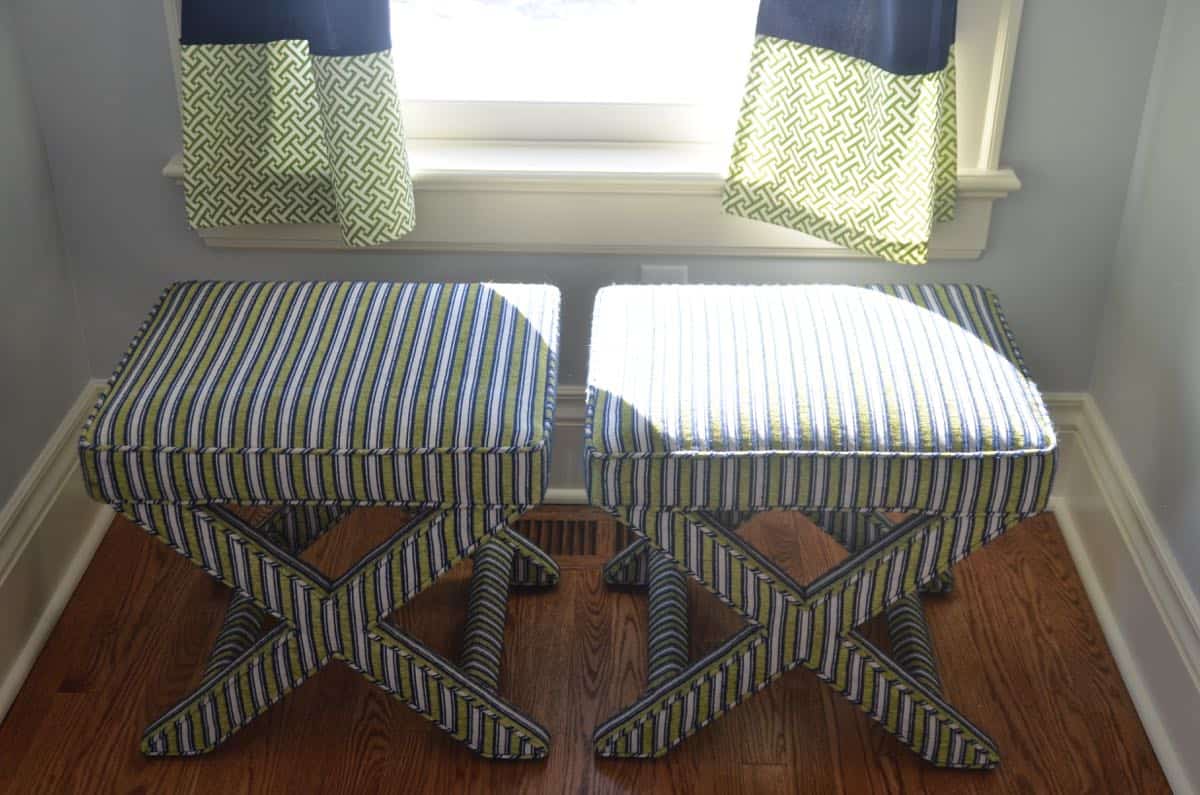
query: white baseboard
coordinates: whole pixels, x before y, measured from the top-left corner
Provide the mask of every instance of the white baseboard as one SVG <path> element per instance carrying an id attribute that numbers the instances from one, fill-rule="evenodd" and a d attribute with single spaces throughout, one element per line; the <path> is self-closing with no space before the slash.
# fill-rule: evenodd
<path id="1" fill-rule="evenodd" d="M 553 445 L 551 456 L 549 487 L 542 501 L 547 504 L 588 504 L 583 475 L 583 434 L 586 388 L 580 385 L 559 385 L 557 392 L 556 412 Z"/>
<path id="2" fill-rule="evenodd" d="M 1200 757 L 1194 751 L 1200 732 L 1200 607 L 1094 400 L 1087 394 L 1046 395 L 1061 441 L 1061 466 L 1051 505 L 1128 690 L 1172 789 L 1180 795 L 1200 792 Z"/>
<path id="3" fill-rule="evenodd" d="M 88 498 L 79 473 L 77 446 L 79 430 L 98 397 L 104 381 L 92 381 L 86 386 L 0 513 L 0 601 L 4 615 L 0 627 L 0 721 L 5 716 L 112 520 L 113 510 Z"/>

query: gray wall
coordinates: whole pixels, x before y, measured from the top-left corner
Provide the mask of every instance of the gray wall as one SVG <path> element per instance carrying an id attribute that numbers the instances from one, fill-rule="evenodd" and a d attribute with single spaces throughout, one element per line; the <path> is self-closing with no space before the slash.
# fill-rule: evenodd
<path id="1" fill-rule="evenodd" d="M 65 243 L 73 262 L 94 375 L 106 374 L 163 284 L 177 278 L 329 278 L 549 280 L 565 288 L 563 383 L 579 383 L 584 379 L 586 331 L 592 293 L 600 284 L 637 280 L 639 259 L 595 256 L 477 256 L 361 253 L 230 252 L 206 249 L 186 227 L 180 188 L 159 176 L 160 167 L 179 147 L 178 112 L 161 11 L 157 0 L 82 3 L 77 0 L 14 0 L 32 68 L 33 82 L 59 196 Z M 971 280 L 998 290 L 1044 389 L 1077 390 L 1088 385 L 1106 274 L 1115 242 L 1164 0 L 1057 0 L 1026 4 L 1003 159 L 1025 181 L 1024 191 L 996 204 L 989 252 L 978 262 L 940 263 L 919 269 L 857 261 L 693 260 L 692 280 L 796 281 Z"/>
<path id="2" fill-rule="evenodd" d="M 73 294 L 58 243 L 59 234 L 50 174 L 24 67 L 6 4 L 0 1 L 0 242 L 0 436 L 5 454 L 0 455 L 0 505 L 4 504 L 79 392 L 88 377 Z"/>
<path id="3" fill-rule="evenodd" d="M 1200 583 L 1200 313 L 1200 201 L 1197 197 L 1200 173 L 1195 150 L 1200 138 L 1200 103 L 1196 89 L 1200 68 L 1200 6 L 1191 2 L 1173 2 L 1165 23 L 1119 242 L 1096 361 L 1093 394 L 1190 583 Z"/>

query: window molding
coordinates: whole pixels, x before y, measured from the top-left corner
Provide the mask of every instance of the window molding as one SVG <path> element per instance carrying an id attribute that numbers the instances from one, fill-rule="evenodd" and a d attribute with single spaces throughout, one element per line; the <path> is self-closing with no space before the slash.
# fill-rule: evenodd
<path id="1" fill-rule="evenodd" d="M 404 240 L 365 250 L 756 256 L 796 258 L 863 258 L 867 256 L 791 230 L 723 214 L 719 200 L 730 144 L 689 141 L 685 123 L 656 124 L 655 119 L 684 120 L 695 110 L 685 107 L 621 106 L 614 116 L 610 107 L 523 103 L 505 106 L 505 114 L 495 113 L 498 103 L 404 103 L 409 155 L 416 194 L 417 226 Z M 986 250 L 993 202 L 1022 187 L 1013 171 L 998 164 L 1024 0 L 961 0 L 959 60 L 960 163 L 958 212 L 955 221 L 935 225 L 929 253 L 930 259 L 976 259 Z M 335 225 L 260 225 L 196 230 L 205 244 L 212 247 L 347 250 Z M 164 0 L 177 82 L 179 0 Z M 176 154 L 162 170 L 165 177 L 183 181 L 182 157 Z M 494 117 L 484 129 L 494 140 L 472 140 L 466 131 L 481 129 L 480 114 Z M 581 130 L 596 130 L 600 140 L 575 141 Z M 533 126 L 542 131 L 536 139 L 523 133 Z M 443 111 L 466 123 L 445 122 Z M 440 137 L 421 137 L 421 131 L 436 132 Z M 550 128 L 544 120 L 560 119 Z"/>

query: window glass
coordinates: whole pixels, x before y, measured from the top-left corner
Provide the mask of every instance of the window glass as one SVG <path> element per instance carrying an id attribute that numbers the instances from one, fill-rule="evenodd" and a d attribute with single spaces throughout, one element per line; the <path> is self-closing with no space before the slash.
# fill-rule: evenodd
<path id="1" fill-rule="evenodd" d="M 740 94 L 752 41 L 758 0 L 392 0 L 392 26 L 399 90 L 405 100 L 679 104 L 691 105 L 730 104 Z"/>

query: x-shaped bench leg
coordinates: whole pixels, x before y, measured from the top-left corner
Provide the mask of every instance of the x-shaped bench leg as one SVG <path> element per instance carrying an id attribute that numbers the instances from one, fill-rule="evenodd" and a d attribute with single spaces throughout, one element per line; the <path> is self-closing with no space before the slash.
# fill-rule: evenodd
<path id="1" fill-rule="evenodd" d="M 233 659 L 219 640 L 203 684 L 146 730 L 142 750 L 152 756 L 198 754 L 213 749 L 331 661 L 338 659 L 485 757 L 530 759 L 543 757 L 549 748 L 546 730 L 499 697 L 496 691 L 385 622 L 386 618 L 469 554 L 492 545 L 506 546 L 505 561 L 521 559 L 537 581 L 556 582 L 558 566 L 538 549 L 507 529 L 523 507 L 457 507 L 428 510 L 370 553 L 349 572 L 331 583 L 292 553 L 303 544 L 282 545 L 278 528 L 254 528 L 220 506 L 197 508 L 137 505 L 124 509 L 126 515 L 239 593 L 226 624 L 240 620 L 237 611 L 247 611 L 246 602 L 279 619 L 279 624 Z"/>
<path id="2" fill-rule="evenodd" d="M 645 537 L 650 549 L 669 558 L 746 618 L 750 625 L 702 659 L 655 685 L 636 702 L 598 727 L 594 736 L 597 752 L 605 756 L 658 757 L 789 670 L 803 666 L 862 709 L 891 734 L 931 763 L 946 767 L 990 768 L 1000 759 L 993 741 L 944 701 L 935 671 L 909 670 L 865 640 L 855 629 L 882 611 L 902 604 L 968 554 L 1006 529 L 1005 517 L 918 517 L 892 526 L 840 565 L 803 587 L 710 515 L 672 511 L 623 510 L 614 515 Z"/>

